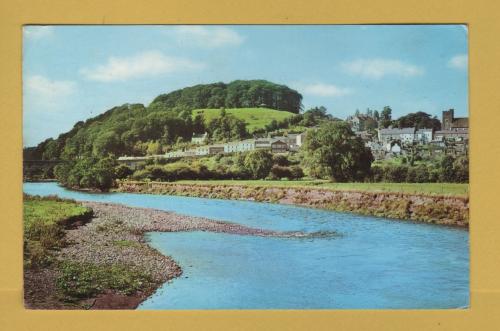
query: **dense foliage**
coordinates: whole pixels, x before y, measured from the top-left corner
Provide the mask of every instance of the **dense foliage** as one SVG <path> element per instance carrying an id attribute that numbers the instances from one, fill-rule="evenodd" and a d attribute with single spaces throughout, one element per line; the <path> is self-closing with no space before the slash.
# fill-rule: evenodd
<path id="1" fill-rule="evenodd" d="M 55 167 L 54 171 L 56 179 L 64 186 L 75 188 L 96 188 L 102 190 L 107 190 L 111 188 L 117 175 L 117 163 L 112 157 L 107 157 L 99 159 L 91 157 L 85 158 L 87 157 L 71 161 L 65 162 L 60 164 Z"/>
<path id="2" fill-rule="evenodd" d="M 397 119 L 394 124 L 400 128 L 415 127 L 418 129 L 423 128 L 431 128 L 435 130 L 440 130 L 441 126 L 441 122 L 435 117 L 437 116 L 431 117 L 431 115 L 424 112 L 418 112 L 414 113 L 410 113 Z"/>
<path id="3" fill-rule="evenodd" d="M 207 126 L 206 130 L 213 141 L 220 141 L 227 142 L 235 140 L 240 140 L 248 136 L 248 131 L 247 133 L 245 122 L 239 119 L 232 115 L 227 114 L 224 108 L 220 112 L 220 116 L 211 120 Z"/>
<path id="4" fill-rule="evenodd" d="M 158 96 L 153 102 L 153 104 L 161 104 L 169 108 L 177 107 L 186 109 L 211 108 L 219 108 L 221 107 L 232 108 L 258 107 L 262 106 L 274 109 L 288 111 L 294 113 L 300 113 L 302 97 L 298 92 L 283 85 L 276 84 L 263 80 L 238 80 L 227 84 L 221 82 L 217 83 L 193 86 Z"/>
<path id="5" fill-rule="evenodd" d="M 326 122 L 317 130 L 308 132 L 304 148 L 306 155 L 306 161 L 310 168 L 310 175 L 317 177 L 328 177 L 335 181 L 341 182 L 350 181 L 360 181 L 365 179 L 370 173 L 370 169 L 373 157 L 369 148 L 365 147 L 363 141 L 353 133 L 348 124 L 344 122 Z"/>
<path id="6" fill-rule="evenodd" d="M 469 180 L 468 156 L 454 157 L 450 155 L 446 155 L 432 162 L 421 162 L 417 164 L 405 163 L 399 164 L 395 163 L 377 164 L 373 165 L 371 171 L 372 172 L 371 181 L 377 182 L 412 183 L 467 183 Z"/>

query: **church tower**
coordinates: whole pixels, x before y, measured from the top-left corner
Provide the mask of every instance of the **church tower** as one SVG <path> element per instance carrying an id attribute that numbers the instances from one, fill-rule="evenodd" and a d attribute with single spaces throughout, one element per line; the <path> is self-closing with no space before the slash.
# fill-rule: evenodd
<path id="1" fill-rule="evenodd" d="M 454 117 L 454 109 L 450 109 L 447 111 L 443 111 L 442 116 L 442 130 L 451 130 Z"/>

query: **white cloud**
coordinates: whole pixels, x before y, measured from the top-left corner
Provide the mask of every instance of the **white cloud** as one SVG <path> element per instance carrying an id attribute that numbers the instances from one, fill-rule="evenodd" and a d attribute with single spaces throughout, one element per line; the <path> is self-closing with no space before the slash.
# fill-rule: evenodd
<path id="1" fill-rule="evenodd" d="M 308 85 L 302 88 L 305 94 L 323 97 L 339 97 L 347 95 L 352 93 L 352 90 L 348 88 L 344 88 L 336 86 L 336 85 L 320 83 Z"/>
<path id="2" fill-rule="evenodd" d="M 424 72 L 423 68 L 415 65 L 403 62 L 399 60 L 375 58 L 376 59 L 360 59 L 349 62 L 342 63 L 341 66 L 344 71 L 350 74 L 357 75 L 367 78 L 376 79 L 380 79 L 386 76 L 390 75 L 406 77 L 418 76 L 423 74 Z"/>
<path id="3" fill-rule="evenodd" d="M 179 26 L 174 29 L 174 34 L 180 43 L 187 44 L 193 44 L 197 46 L 208 48 L 213 48 L 227 46 L 236 46 L 242 44 L 245 38 L 232 29 L 225 27 L 194 26 L 187 26 Z"/>
<path id="4" fill-rule="evenodd" d="M 467 54 L 460 54 L 454 56 L 449 60 L 448 65 L 450 67 L 463 70 L 467 69 L 468 63 L 468 58 Z"/>
<path id="5" fill-rule="evenodd" d="M 26 38 L 33 39 L 40 39 L 51 36 L 53 33 L 53 27 L 51 26 L 25 26 L 23 30 L 23 33 Z"/>
<path id="6" fill-rule="evenodd" d="M 84 77 L 90 80 L 105 82 L 116 81 L 122 81 L 139 78 L 156 76 L 176 72 L 203 69 L 203 64 L 186 59 L 175 57 L 167 56 L 158 51 L 148 51 L 129 57 L 110 57 L 106 64 L 100 65 L 93 68 L 84 68 L 79 71 Z"/>
<path id="7" fill-rule="evenodd" d="M 43 76 L 37 75 L 27 77 L 24 81 L 24 86 L 25 100 L 27 104 L 38 106 L 49 109 L 58 109 L 57 105 L 65 98 L 76 92 L 76 83 L 72 81 L 61 81 L 51 80 Z"/>

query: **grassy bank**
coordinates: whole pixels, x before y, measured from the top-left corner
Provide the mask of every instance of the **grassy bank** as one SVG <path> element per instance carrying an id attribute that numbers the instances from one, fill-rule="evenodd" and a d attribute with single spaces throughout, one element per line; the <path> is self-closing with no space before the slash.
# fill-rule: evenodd
<path id="1" fill-rule="evenodd" d="M 210 198 L 246 200 L 296 205 L 389 218 L 403 220 L 411 220 L 439 224 L 467 227 L 469 218 L 469 204 L 466 187 L 455 184 L 449 184 L 438 186 L 434 184 L 357 184 L 337 184 L 325 182 L 312 182 L 308 184 L 304 181 L 279 182 L 265 181 L 189 181 L 167 182 L 146 182 L 120 181 L 116 190 L 122 192 L 160 194 Z"/>
<path id="2" fill-rule="evenodd" d="M 378 192 L 388 192 L 398 193 L 421 194 L 444 195 L 457 196 L 468 196 L 469 185 L 460 183 L 335 183 L 325 180 L 301 180 L 291 181 L 269 180 L 210 180 L 206 181 L 184 180 L 175 182 L 180 184 L 199 185 L 227 185 L 248 186 L 253 187 L 257 186 L 262 187 L 274 187 L 285 188 L 289 187 L 298 188 L 318 188 L 336 191 L 355 191 Z"/>
<path id="3" fill-rule="evenodd" d="M 89 221 L 92 216 L 92 210 L 81 205 L 71 200 L 62 199 L 55 197 L 41 197 L 25 195 L 23 204 L 24 236 L 24 264 L 26 268 L 33 268 L 47 266 L 53 261 L 53 251 L 61 247 L 65 244 L 64 239 L 64 229 L 72 223 Z"/>

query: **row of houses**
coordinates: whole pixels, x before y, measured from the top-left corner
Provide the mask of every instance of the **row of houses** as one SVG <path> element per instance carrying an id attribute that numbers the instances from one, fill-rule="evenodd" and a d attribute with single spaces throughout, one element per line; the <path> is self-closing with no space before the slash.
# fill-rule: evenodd
<path id="1" fill-rule="evenodd" d="M 305 133 L 300 134 L 290 134 L 283 136 L 279 136 L 263 138 L 256 138 L 217 144 L 202 145 L 191 149 L 171 151 L 165 154 L 165 158 L 173 158 L 195 156 L 200 156 L 231 153 L 238 152 L 246 152 L 259 149 L 267 149 L 274 153 L 281 153 L 289 151 L 297 151 L 304 141 Z M 199 143 L 200 135 L 196 136 L 193 136 L 194 141 L 191 141 L 195 144 Z"/>
<path id="2" fill-rule="evenodd" d="M 188 149 L 171 151 L 161 155 L 154 155 L 138 157 L 124 156 L 118 158 L 119 162 L 135 169 L 138 163 L 144 162 L 150 159 L 169 159 L 187 157 L 194 157 L 233 153 L 238 152 L 245 152 L 262 149 L 268 150 L 274 153 L 284 153 L 290 151 L 297 151 L 304 142 L 305 133 L 299 134 L 290 134 L 283 136 L 279 136 L 264 138 L 257 138 L 238 141 L 233 141 L 221 144 L 216 144 L 202 145 Z M 192 137 L 200 140 L 200 135 Z"/>

